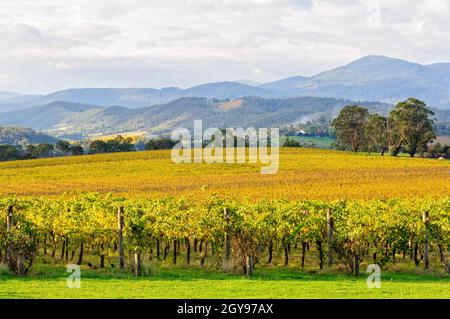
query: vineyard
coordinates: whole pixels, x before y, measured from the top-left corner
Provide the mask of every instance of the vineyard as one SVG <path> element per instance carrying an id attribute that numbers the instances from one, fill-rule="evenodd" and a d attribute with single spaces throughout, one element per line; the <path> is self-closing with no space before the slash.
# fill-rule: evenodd
<path id="1" fill-rule="evenodd" d="M 280 150 L 280 171 L 273 175 L 261 175 L 258 164 L 172 164 L 169 151 L 137 152 L 51 158 L 0 163 L 0 297 L 127 297 L 224 298 L 249 297 L 285 298 L 325 297 L 386 297 L 386 293 L 399 297 L 446 296 L 449 274 L 450 222 L 450 161 L 400 157 L 396 158 L 327 150 L 286 148 Z M 385 282 L 378 293 L 368 291 L 362 276 L 369 264 L 377 264 L 396 281 Z M 83 289 L 66 289 L 67 264 L 78 264 L 83 272 Z"/>
<path id="2" fill-rule="evenodd" d="M 177 264 L 181 255 L 186 265 L 202 266 L 207 258 L 217 267 L 229 271 L 236 270 L 251 276 L 254 268 L 271 263 L 274 251 L 282 250 L 285 266 L 292 262 L 291 257 L 292 250 L 301 250 L 301 259 L 294 261 L 303 267 L 306 254 L 313 254 L 317 269 L 335 266 L 342 271 L 358 275 L 361 264 L 377 263 L 382 266 L 396 262 L 397 257 L 408 258 L 412 264 L 427 269 L 433 267 L 449 273 L 448 253 L 450 246 L 450 199 L 384 200 L 359 201 L 355 200 L 322 201 L 310 200 L 265 200 L 225 199 L 214 196 L 205 199 L 181 198 L 146 199 L 129 199 L 89 193 L 82 195 L 53 198 L 6 198 L 0 201 L 0 238 L 2 258 L 16 274 L 23 275 L 31 270 L 35 259 L 40 255 L 78 264 L 84 264 L 86 256 L 96 256 L 90 267 L 128 269 L 136 276 L 141 275 L 142 265 L 151 260 L 171 259 L 173 264 Z"/>
<path id="3" fill-rule="evenodd" d="M 96 192 L 104 194 L 112 192 L 116 196 L 131 198 L 163 198 L 167 196 L 205 198 L 215 194 L 225 197 L 231 197 L 259 199 L 283 199 L 296 200 L 307 199 L 322 200 L 359 199 L 363 200 L 401 198 L 408 199 L 429 197 L 434 198 L 446 198 L 450 193 L 450 161 L 414 158 L 396 158 L 327 150 L 286 148 L 280 150 L 280 172 L 270 176 L 260 174 L 260 167 L 256 164 L 185 164 L 181 165 L 172 163 L 169 151 L 136 152 L 53 158 L 0 163 L 0 195 L 33 196 L 57 197 L 68 192 Z"/>

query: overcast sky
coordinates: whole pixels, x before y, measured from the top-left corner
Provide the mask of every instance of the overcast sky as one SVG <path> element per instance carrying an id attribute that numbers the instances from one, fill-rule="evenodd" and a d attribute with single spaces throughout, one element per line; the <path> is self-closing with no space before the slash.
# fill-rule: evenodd
<path id="1" fill-rule="evenodd" d="M 0 91 L 15 91 L 25 93 L 43 93 L 73 87 L 139 87 L 188 86 L 206 82 L 245 79 L 264 82 L 294 75 L 311 75 L 346 63 L 369 54 L 380 54 L 422 63 L 450 61 L 450 0 L 208 0 L 123 0 L 119 1 L 89 0 L 68 1 L 60 0 L 0 0 Z"/>

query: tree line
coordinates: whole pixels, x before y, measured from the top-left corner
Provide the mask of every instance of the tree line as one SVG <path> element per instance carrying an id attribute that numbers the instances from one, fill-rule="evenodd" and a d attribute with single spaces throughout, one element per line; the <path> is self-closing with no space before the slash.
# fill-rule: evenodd
<path id="1" fill-rule="evenodd" d="M 308 122 L 304 128 L 312 135 L 322 134 L 336 137 L 335 148 L 344 150 L 363 151 L 373 152 L 378 151 L 383 155 L 387 152 L 393 156 L 397 156 L 401 151 L 406 152 L 413 158 L 417 153 L 422 156 L 450 158 L 450 146 L 437 144 L 429 145 L 436 137 L 435 123 L 432 117 L 434 113 L 424 102 L 414 98 L 410 98 L 397 104 L 393 110 L 386 117 L 376 113 L 369 113 L 367 108 L 356 105 L 345 106 L 331 124 L 324 117 L 312 122 Z M 44 143 L 38 144 L 29 144 L 24 146 L 8 145 L 0 145 L 0 161 L 40 158 L 55 156 L 61 156 L 119 152 L 127 152 L 139 150 L 154 150 L 171 149 L 177 142 L 163 136 L 152 139 L 145 142 L 141 141 L 133 142 L 133 138 L 120 136 L 109 139 L 99 139 L 77 143 L 71 143 L 62 139 L 55 144 Z M 298 147 L 309 146 L 288 138 L 282 146 L 288 147 Z M 286 134 L 295 135 L 299 127 L 292 126 L 281 131 Z"/>
<path id="2" fill-rule="evenodd" d="M 154 150 L 171 149 L 176 143 L 168 138 L 162 137 L 151 139 L 146 142 L 141 141 L 133 142 L 132 138 L 119 135 L 114 138 L 108 139 L 97 139 L 89 141 L 71 143 L 65 140 L 60 140 L 53 144 L 48 143 L 30 144 L 22 146 L 5 144 L 0 146 L 0 161 L 5 161 L 31 159 L 52 157 L 59 156 L 73 156 L 89 154 L 109 153 L 118 152 L 129 152 L 143 150 Z"/>
<path id="3" fill-rule="evenodd" d="M 445 157 L 449 155 L 449 147 L 439 145 L 435 148 L 429 145 L 436 137 L 434 121 L 432 117 L 434 114 L 432 110 L 427 107 L 426 103 L 414 98 L 410 98 L 405 101 L 399 102 L 391 112 L 386 117 L 375 113 L 370 114 L 367 108 L 356 105 L 352 105 L 344 107 L 336 119 L 332 122 L 332 126 L 335 130 L 337 142 L 337 147 L 343 149 L 350 149 L 356 152 L 362 150 L 366 150 L 370 152 L 379 151 L 383 156 L 387 151 L 391 156 L 396 156 L 403 151 L 413 157 L 417 154 L 431 153 L 436 154 L 439 152 Z"/>

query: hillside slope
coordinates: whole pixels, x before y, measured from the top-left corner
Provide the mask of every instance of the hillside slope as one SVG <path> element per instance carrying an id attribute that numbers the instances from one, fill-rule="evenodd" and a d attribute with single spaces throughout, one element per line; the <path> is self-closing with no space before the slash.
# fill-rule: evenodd
<path id="1" fill-rule="evenodd" d="M 379 101 L 394 104 L 409 97 L 415 97 L 426 101 L 429 106 L 444 109 L 450 109 L 450 63 L 444 63 L 424 65 L 381 56 L 367 56 L 338 68 L 324 72 L 310 78 L 300 77 L 294 77 L 262 85 L 261 88 L 270 88 L 280 94 L 292 96 L 312 96 L 341 98 L 355 100 Z"/>
<path id="2" fill-rule="evenodd" d="M 0 113 L 27 108 L 35 106 L 43 105 L 58 101 L 65 101 L 73 103 L 88 104 L 103 106 L 105 107 L 118 105 L 131 108 L 147 107 L 153 105 L 166 103 L 184 97 L 199 97 L 223 99 L 230 98 L 238 98 L 246 96 L 257 96 L 266 97 L 274 95 L 271 92 L 245 84 L 234 82 L 220 82 L 200 85 L 185 89 L 174 87 L 170 87 L 158 89 L 148 88 L 90 88 L 70 89 L 59 91 L 43 96 L 16 96 L 4 100 L 0 100 Z"/>
<path id="3" fill-rule="evenodd" d="M 28 128 L 14 127 L 0 127 L 0 144 L 18 145 L 46 143 L 53 144 L 57 142 L 57 139 L 53 137 L 43 133 L 34 131 L 34 130 Z"/>
<path id="4" fill-rule="evenodd" d="M 235 100 L 226 100 L 220 101 L 213 99 L 193 98 L 181 98 L 167 103 L 144 108 L 133 109 L 116 106 L 106 108 L 97 106 L 64 102 L 55 102 L 45 105 L 12 112 L 3 113 L 0 119 L 0 125 L 17 125 L 44 131 L 55 136 L 76 139 L 91 136 L 140 131 L 156 134 L 169 132 L 178 127 L 191 127 L 194 120 L 202 119 L 204 127 L 281 127 L 321 115 L 333 116 L 345 105 L 353 103 L 349 101 L 327 98 L 317 98 L 305 97 L 277 99 L 254 97 L 248 97 Z M 373 109 L 386 111 L 391 105 L 376 103 L 362 103 Z"/>

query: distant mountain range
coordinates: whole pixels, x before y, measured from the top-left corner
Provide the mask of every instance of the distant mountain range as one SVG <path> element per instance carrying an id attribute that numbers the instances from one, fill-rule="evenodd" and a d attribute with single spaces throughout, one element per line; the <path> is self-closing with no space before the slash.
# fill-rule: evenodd
<path id="1" fill-rule="evenodd" d="M 0 101 L 3 100 L 11 99 L 12 98 L 16 97 L 21 94 L 10 92 L 0 91 Z"/>
<path id="2" fill-rule="evenodd" d="M 178 127 L 192 127 L 194 119 L 202 119 L 204 127 L 216 127 L 220 128 L 233 127 L 281 127 L 321 116 L 334 117 L 344 105 L 352 104 L 352 101 L 329 98 L 301 97 L 280 99 L 272 98 L 250 97 L 222 101 L 215 99 L 192 97 L 182 98 L 166 103 L 143 108 L 127 108 L 119 106 L 105 107 L 61 101 L 52 102 L 48 104 L 1 114 L 0 119 L 0 125 L 13 125 L 32 128 L 60 138 L 73 139 L 83 139 L 89 137 L 126 133 L 144 133 L 148 135 L 167 133 Z M 371 110 L 385 113 L 393 106 L 388 104 L 363 102 Z"/>
<path id="3" fill-rule="evenodd" d="M 212 127 L 280 127 L 323 115 L 330 117 L 334 117 L 344 105 L 358 103 L 382 113 L 387 113 L 395 103 L 410 97 L 416 97 L 423 100 L 436 111 L 436 116 L 443 125 L 444 129 L 448 129 L 450 120 L 450 63 L 423 65 L 381 56 L 368 56 L 341 67 L 310 77 L 296 76 L 264 84 L 244 80 L 203 84 L 185 89 L 171 87 L 159 89 L 147 88 L 87 88 L 63 90 L 46 95 L 23 95 L 11 92 L 0 92 L 0 125 L 13 125 L 35 129 L 62 138 L 79 139 L 93 136 L 131 132 L 143 132 L 153 134 L 168 132 L 176 127 L 192 125 L 193 119 L 202 119 L 205 125 Z"/>
<path id="4" fill-rule="evenodd" d="M 96 88 L 70 89 L 56 92 L 42 96 L 15 96 L 8 99 L 0 100 L 0 113 L 46 104 L 57 101 L 65 101 L 74 103 L 89 104 L 108 107 L 117 105 L 132 108 L 145 107 L 169 102 L 184 97 L 198 97 L 224 99 L 240 98 L 246 96 L 272 97 L 277 95 L 263 89 L 236 82 L 221 82 L 217 83 L 210 83 L 192 87 L 187 89 L 183 89 L 175 87 L 171 87 L 159 89 L 147 88 Z"/>
<path id="5" fill-rule="evenodd" d="M 409 97 L 415 97 L 423 100 L 431 107 L 443 109 L 450 109 L 450 63 L 444 63 L 424 65 L 381 56 L 368 56 L 336 69 L 324 72 L 312 77 L 305 77 L 297 76 L 262 85 L 258 87 L 281 95 L 290 96 L 295 95 L 342 98 L 350 99 L 356 101 L 360 100 L 379 101 L 394 104 Z"/>
<path id="6" fill-rule="evenodd" d="M 184 97 L 198 97 L 222 99 L 235 99 L 246 97 L 280 98 L 306 96 L 319 97 L 327 97 L 357 101 L 376 101 L 394 104 L 409 97 L 416 97 L 423 100 L 431 107 L 442 109 L 450 109 L 450 63 L 443 63 L 424 65 L 381 56 L 367 56 L 344 66 L 310 77 L 296 76 L 269 83 L 261 84 L 246 80 L 239 80 L 235 82 L 223 82 L 203 84 L 185 89 L 171 87 L 159 89 L 147 88 L 91 88 L 71 89 L 59 91 L 46 95 L 22 95 L 6 92 L 0 92 L 0 113 L 42 105 L 57 101 L 63 101 L 108 107 L 117 105 L 130 108 L 146 107 L 158 104 L 163 104 Z"/>

